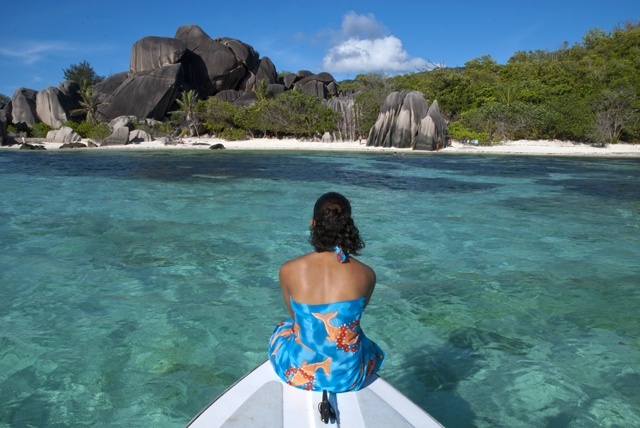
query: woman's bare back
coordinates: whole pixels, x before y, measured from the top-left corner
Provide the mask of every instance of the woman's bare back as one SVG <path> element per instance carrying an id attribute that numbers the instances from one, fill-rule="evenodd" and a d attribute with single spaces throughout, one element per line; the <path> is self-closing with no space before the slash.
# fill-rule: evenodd
<path id="1" fill-rule="evenodd" d="M 290 312 L 289 297 L 298 303 L 317 304 L 323 304 L 342 301 L 353 300 L 364 297 L 368 303 L 375 287 L 376 277 L 374 272 L 371 268 L 352 257 L 345 263 L 339 263 L 331 252 L 312 252 L 284 264 L 280 270 L 280 282 L 285 302 Z"/>

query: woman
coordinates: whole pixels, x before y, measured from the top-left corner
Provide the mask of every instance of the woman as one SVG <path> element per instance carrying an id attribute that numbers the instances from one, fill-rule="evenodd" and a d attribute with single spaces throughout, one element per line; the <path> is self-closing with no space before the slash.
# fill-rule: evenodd
<path id="1" fill-rule="evenodd" d="M 310 242 L 315 250 L 284 264 L 280 270 L 280 283 L 285 303 L 292 317 L 282 322 L 275 328 L 269 344 L 269 356 L 274 369 L 282 380 L 295 387 L 308 390 L 338 392 L 360 389 L 366 377 L 380 369 L 385 357 L 383 351 L 363 334 L 359 324 L 361 316 L 374 290 L 376 278 L 373 270 L 350 255 L 356 255 L 365 246 L 351 216 L 351 207 L 348 200 L 340 194 L 332 192 L 323 195 L 316 201 L 310 228 Z"/>

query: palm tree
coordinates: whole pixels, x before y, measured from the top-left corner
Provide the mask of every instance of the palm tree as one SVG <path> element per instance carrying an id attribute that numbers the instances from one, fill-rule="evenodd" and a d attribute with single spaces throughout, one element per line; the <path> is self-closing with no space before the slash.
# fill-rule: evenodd
<path id="1" fill-rule="evenodd" d="M 496 88 L 496 93 L 498 101 L 508 106 L 512 104 L 517 100 L 519 93 L 518 89 L 512 85 L 504 85 Z"/>
<path id="2" fill-rule="evenodd" d="M 261 80 L 256 87 L 255 94 L 258 101 L 262 101 L 266 100 L 269 96 L 268 89 L 268 82 L 265 80 Z"/>
<path id="3" fill-rule="evenodd" d="M 175 100 L 180 108 L 172 113 L 178 113 L 181 117 L 181 121 L 186 125 L 188 130 L 194 129 L 199 138 L 198 129 L 196 125 L 197 118 L 196 115 L 196 104 L 198 100 L 198 96 L 195 90 L 190 90 L 182 93 L 181 98 Z"/>
<path id="4" fill-rule="evenodd" d="M 94 125 L 98 124 L 98 115 L 99 113 L 98 108 L 106 103 L 104 103 L 99 101 L 98 96 L 93 90 L 93 86 L 89 85 L 87 80 L 85 79 L 80 89 L 80 95 L 82 99 L 79 102 L 81 108 L 76 109 L 71 112 L 72 115 L 76 115 L 85 114 L 87 121 Z"/>

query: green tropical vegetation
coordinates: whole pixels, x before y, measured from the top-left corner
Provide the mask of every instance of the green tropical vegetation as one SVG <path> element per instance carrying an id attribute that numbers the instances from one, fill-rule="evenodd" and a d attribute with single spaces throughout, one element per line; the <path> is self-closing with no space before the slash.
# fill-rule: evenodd
<path id="1" fill-rule="evenodd" d="M 85 120 L 80 122 L 72 121 L 68 121 L 63 124 L 63 126 L 69 127 L 79 134 L 83 138 L 88 138 L 95 141 L 102 141 L 108 137 L 111 133 L 109 126 L 103 122 L 93 124 L 89 121 Z"/>
<path id="2" fill-rule="evenodd" d="M 355 94 L 354 107 L 357 133 L 361 135 L 368 135 L 388 94 L 405 89 L 420 91 L 428 101 L 437 100 L 442 113 L 449 120 L 448 135 L 458 140 L 477 140 L 482 144 L 491 144 L 497 141 L 523 139 L 557 139 L 606 145 L 622 141 L 640 144 L 640 23 L 628 22 L 608 32 L 598 29 L 588 31 L 580 43 L 570 46 L 566 42 L 555 51 L 541 50 L 514 53 L 505 65 L 498 64 L 489 54 L 469 60 L 463 67 L 433 69 L 391 77 L 374 74 L 362 74 L 351 80 L 339 82 L 341 92 Z M 339 114 L 325 105 L 319 98 L 293 89 L 274 96 L 268 92 L 267 82 L 259 82 L 255 94 L 256 100 L 249 106 L 237 105 L 215 97 L 200 100 L 195 90 L 185 91 L 176 101 L 177 107 L 162 124 L 139 124 L 151 134 L 173 135 L 209 133 L 228 140 L 268 136 L 279 137 L 312 138 L 337 129 Z M 62 70 L 65 79 L 77 82 L 81 85 L 81 107 L 72 112 L 75 121 L 66 123 L 84 137 L 103 139 L 108 135 L 108 128 L 99 114 L 100 103 L 93 86 L 105 79 L 96 73 L 86 60 Z M 41 127 L 29 129 L 28 136 L 41 135 L 45 130 Z M 0 103 L 10 101 L 9 97 L 0 94 Z"/>
<path id="3" fill-rule="evenodd" d="M 72 64 L 67 68 L 63 69 L 64 80 L 69 80 L 78 83 L 83 88 L 94 86 L 96 84 L 101 82 L 106 78 L 103 76 L 99 76 L 95 71 L 88 61 L 85 60 L 77 64 Z"/>
<path id="4" fill-rule="evenodd" d="M 197 92 L 192 90 L 182 92 L 181 98 L 176 99 L 179 109 L 171 113 L 179 120 L 182 130 L 193 136 L 193 132 L 199 136 L 197 124 L 196 111 L 196 106 L 198 99 Z"/>
<path id="5" fill-rule="evenodd" d="M 98 95 L 94 92 L 93 87 L 86 78 L 81 85 L 80 93 L 81 99 L 79 103 L 81 107 L 72 111 L 71 114 L 74 116 L 83 116 L 87 122 L 93 126 L 97 125 L 99 121 L 99 107 L 104 104 L 99 100 Z"/>
<path id="6" fill-rule="evenodd" d="M 48 125 L 44 123 L 37 123 L 30 127 L 28 134 L 27 135 L 27 136 L 37 138 L 45 138 L 47 134 L 51 129 L 52 128 Z"/>
<path id="7" fill-rule="evenodd" d="M 396 89 L 391 78 L 390 80 L 378 74 L 373 73 L 357 75 L 354 80 L 348 81 L 343 81 L 340 85 L 340 89 L 344 91 L 348 90 L 353 91 L 356 95 L 354 104 L 356 121 L 356 127 L 358 135 L 368 135 L 370 130 L 376 122 L 379 112 L 387 96 Z"/>
<path id="8" fill-rule="evenodd" d="M 198 101 L 196 108 L 198 118 L 206 130 L 223 138 L 232 139 L 244 138 L 248 136 L 255 137 L 273 136 L 277 138 L 285 137 L 310 138 L 326 131 L 334 131 L 340 114 L 324 105 L 318 97 L 295 90 L 291 90 L 272 97 L 267 96 L 266 91 L 257 90 L 257 99 L 253 104 L 247 107 L 241 107 L 214 97 Z"/>
<path id="9" fill-rule="evenodd" d="M 449 135 L 459 139 L 476 139 L 486 143 L 502 140 L 527 139 L 556 139 L 606 144 L 622 141 L 640 143 L 640 35 L 640 27 L 638 23 L 629 22 L 608 33 L 598 29 L 589 30 L 581 42 L 570 47 L 566 43 L 556 51 L 539 50 L 527 52 L 516 52 L 505 65 L 499 65 L 489 55 L 471 60 L 461 68 L 442 68 L 390 78 L 394 90 L 409 89 L 420 91 L 428 99 L 437 100 L 442 113 L 450 120 Z"/>

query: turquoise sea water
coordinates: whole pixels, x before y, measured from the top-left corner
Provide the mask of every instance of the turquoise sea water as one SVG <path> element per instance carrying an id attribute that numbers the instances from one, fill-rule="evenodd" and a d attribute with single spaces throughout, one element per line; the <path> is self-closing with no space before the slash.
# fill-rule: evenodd
<path id="1" fill-rule="evenodd" d="M 414 154 L 215 152 L 0 152 L 0 160 L 0 426 L 182 426 L 230 384 L 266 358 L 266 345 L 274 325 L 286 315 L 276 278 L 279 265 L 307 250 L 308 223 L 315 198 L 328 190 L 340 191 L 352 200 L 355 217 L 367 244 L 361 259 L 376 269 L 379 284 L 362 321 L 363 329 L 388 353 L 382 376 L 449 427 L 640 427 L 640 160 Z"/>

